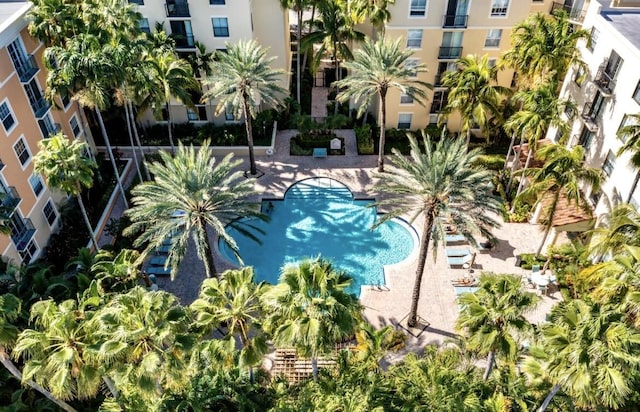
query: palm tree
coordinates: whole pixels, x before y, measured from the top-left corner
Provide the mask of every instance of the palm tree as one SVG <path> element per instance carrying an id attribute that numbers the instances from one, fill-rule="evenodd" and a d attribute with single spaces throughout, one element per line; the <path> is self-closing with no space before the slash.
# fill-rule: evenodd
<path id="1" fill-rule="evenodd" d="M 627 122 L 618 132 L 618 137 L 623 139 L 624 143 L 617 152 L 620 157 L 623 153 L 630 152 L 632 157 L 631 157 L 630 162 L 633 168 L 637 170 L 640 169 L 640 113 L 629 115 Z M 632 197 L 637 187 L 640 177 L 640 173 L 636 173 L 626 201 L 627 203 L 631 202 Z"/>
<path id="2" fill-rule="evenodd" d="M 171 152 L 174 153 L 175 149 L 172 132 L 171 111 L 170 101 L 174 98 L 188 106 L 194 106 L 191 98 L 190 91 L 199 90 L 199 86 L 194 76 L 193 70 L 190 64 L 186 60 L 176 57 L 173 51 L 168 52 L 154 53 L 148 55 L 148 75 L 150 80 L 146 86 L 147 95 L 143 103 L 143 107 L 154 107 L 157 114 L 161 113 L 161 109 L 166 106 L 167 112 L 167 124 L 169 141 L 171 148 Z"/>
<path id="3" fill-rule="evenodd" d="M 375 203 L 379 206 L 390 206 L 390 211 L 379 219 L 376 226 L 396 217 L 408 215 L 416 217 L 421 213 L 424 217 L 424 224 L 420 241 L 420 248 L 410 311 L 407 324 L 413 328 L 417 323 L 417 311 L 426 259 L 430 241 L 434 240 L 433 252 L 435 256 L 438 241 L 444 237 L 446 221 L 456 226 L 473 244 L 477 244 L 473 236 L 479 233 L 489 239 L 493 239 L 490 229 L 500 225 L 490 214 L 498 215 L 501 208 L 499 200 L 491 195 L 491 173 L 486 170 L 477 169 L 473 166 L 480 153 L 478 149 L 468 151 L 463 141 L 444 138 L 434 145 L 429 138 L 423 134 L 422 143 L 425 149 L 423 153 L 415 136 L 409 135 L 411 151 L 410 157 L 406 157 L 394 149 L 392 161 L 398 169 L 395 174 L 382 174 L 378 189 L 390 197 Z"/>
<path id="4" fill-rule="evenodd" d="M 379 32 L 380 37 L 384 39 L 385 33 L 385 26 L 390 21 L 392 16 L 388 6 L 395 4 L 395 0 L 366 0 L 369 4 L 368 16 L 374 31 L 374 38 L 377 38 Z"/>
<path id="5" fill-rule="evenodd" d="M 243 221 L 238 221 L 238 217 L 251 217 L 267 219 L 254 204 L 248 202 L 246 198 L 254 193 L 253 183 L 243 178 L 241 171 L 233 171 L 241 162 L 232 160 L 232 153 L 217 163 L 209 148 L 209 142 L 205 141 L 197 152 L 193 146 L 185 148 L 180 142 L 175 157 L 164 151 L 159 152 L 162 163 L 156 162 L 149 165 L 149 169 L 154 176 L 154 180 L 137 185 L 132 191 L 134 206 L 125 213 L 132 218 L 132 225 L 125 230 L 125 235 L 140 234 L 134 243 L 136 247 L 145 245 L 144 256 L 162 245 L 165 240 L 171 239 L 170 249 L 167 262 L 174 277 L 185 253 L 190 235 L 195 241 L 197 254 L 204 264 L 207 276 L 212 278 L 216 273 L 208 231 L 209 227 L 237 253 L 237 246 L 234 240 L 227 234 L 225 224 L 242 229 Z"/>
<path id="6" fill-rule="evenodd" d="M 465 332 L 467 336 L 467 348 L 476 351 L 481 356 L 488 355 L 488 360 L 483 379 L 488 379 L 494 367 L 496 355 L 501 355 L 510 361 L 516 361 L 519 345 L 517 339 L 520 333 L 531 330 L 531 324 L 524 318 L 524 314 L 534 309 L 540 300 L 535 294 L 522 291 L 522 283 L 519 276 L 507 275 L 482 274 L 480 278 L 480 286 L 478 290 L 472 293 L 464 293 L 458 297 L 458 302 L 461 308 L 459 317 L 456 324 L 456 328 Z"/>
<path id="7" fill-rule="evenodd" d="M 75 196 L 79 205 L 93 245 L 97 252 L 99 247 L 81 195 L 83 188 L 90 188 L 93 184 L 94 171 L 97 167 L 95 161 L 85 156 L 88 147 L 87 143 L 76 140 L 71 140 L 60 132 L 38 143 L 40 149 L 34 158 L 34 170 L 44 175 L 48 185 L 61 190 L 68 195 Z"/>
<path id="8" fill-rule="evenodd" d="M 448 100 L 443 112 L 445 120 L 454 110 L 460 113 L 462 122 L 461 133 L 466 133 L 466 142 L 469 143 L 473 124 L 478 124 L 486 136 L 487 132 L 488 119 L 498 113 L 501 96 L 508 94 L 509 89 L 497 85 L 497 79 L 498 67 L 489 65 L 487 54 L 480 58 L 475 55 L 471 55 L 457 59 L 458 70 L 445 72 L 442 81 L 444 86 L 449 88 Z"/>
<path id="9" fill-rule="evenodd" d="M 342 90 L 337 97 L 340 102 L 345 102 L 353 98 L 359 106 L 358 117 L 366 112 L 374 98 L 378 98 L 380 131 L 379 142 L 378 171 L 384 172 L 384 159 L 386 116 L 386 99 L 389 89 L 395 89 L 411 97 L 423 106 L 427 97 L 426 90 L 433 86 L 415 78 L 418 73 L 427 72 L 426 65 L 406 66 L 407 61 L 414 53 L 409 49 L 404 49 L 401 44 L 401 39 L 390 41 L 380 40 L 374 43 L 370 40 L 366 39 L 361 49 L 357 50 L 353 61 L 343 64 L 350 72 L 349 77 L 334 84 Z"/>
<path id="10" fill-rule="evenodd" d="M 138 251 L 126 249 L 123 249 L 115 255 L 109 251 L 102 251 L 95 256 L 95 260 L 90 269 L 101 288 L 106 292 L 121 292 L 129 290 L 136 286 L 143 277 L 140 267 L 142 260 Z"/>
<path id="11" fill-rule="evenodd" d="M 640 347 L 640 332 L 624 322 L 624 315 L 610 305 L 594 303 L 582 300 L 571 300 L 557 304 L 551 312 L 551 322 L 543 324 L 540 331 L 542 338 L 538 345 L 532 346 L 522 365 L 526 374 L 533 378 L 545 372 L 554 386 L 538 410 L 544 412 L 557 392 L 562 390 L 573 398 L 578 407 L 586 408 L 601 407 L 615 409 L 622 407 L 626 399 L 634 393 L 634 381 L 640 362 L 636 355 Z"/>
<path id="12" fill-rule="evenodd" d="M 317 358 L 334 350 L 336 344 L 353 335 L 361 317 L 361 307 L 355 296 L 346 292 L 352 281 L 350 277 L 334 269 L 331 263 L 318 257 L 314 259 L 306 259 L 294 264 L 287 264 L 282 271 L 279 282 L 263 294 L 263 303 L 268 317 L 265 321 L 265 330 L 272 335 L 276 346 L 294 346 L 302 356 L 311 358 L 314 379 L 318 379 Z"/>
<path id="13" fill-rule="evenodd" d="M 306 4 L 306 0 L 279 0 L 282 8 L 295 10 L 297 14 L 297 24 L 296 47 L 296 100 L 300 105 L 301 99 L 300 95 L 301 91 L 301 66 L 300 62 L 301 56 L 301 48 L 302 28 L 304 7 Z"/>
<path id="14" fill-rule="evenodd" d="M 82 17 L 87 11 L 90 2 L 55 0 L 34 0 L 32 8 L 28 11 L 29 24 L 28 28 L 30 35 L 44 42 L 46 46 L 58 45 L 63 47 L 67 40 L 80 33 L 84 32 L 85 22 Z"/>
<path id="15" fill-rule="evenodd" d="M 244 117 L 249 150 L 250 166 L 250 175 L 257 175 L 257 170 L 253 148 L 252 120 L 256 117 L 259 103 L 274 107 L 280 106 L 286 92 L 278 83 L 278 77 L 285 73 L 281 70 L 271 69 L 270 64 L 275 58 L 266 58 L 266 50 L 254 41 L 242 41 L 236 44 L 227 44 L 226 53 L 218 52 L 217 57 L 216 69 L 211 77 L 205 79 L 205 85 L 210 87 L 203 96 L 202 100 L 219 99 L 216 108 L 216 116 L 228 109 L 232 110 L 235 118 Z"/>
<path id="16" fill-rule="evenodd" d="M 591 250 L 592 255 L 599 257 L 607 255 L 615 255 L 624 252 L 627 246 L 640 246 L 640 212 L 632 205 L 628 203 L 622 203 L 615 206 L 609 215 L 605 226 L 596 228 L 592 230 Z"/>
<path id="17" fill-rule="evenodd" d="M 540 149 L 539 158 L 546 163 L 539 168 L 532 168 L 523 170 L 523 175 L 532 177 L 530 186 L 519 195 L 520 199 L 535 199 L 535 204 L 543 208 L 545 227 L 544 235 L 535 257 L 540 255 L 543 247 L 550 232 L 560 199 L 564 197 L 569 203 L 586 210 L 590 210 L 588 199 L 584 197 L 581 188 L 581 184 L 586 184 L 596 192 L 599 188 L 602 176 L 601 170 L 584 165 L 584 147 L 575 145 L 571 150 L 560 144 L 549 144 Z"/>
<path id="18" fill-rule="evenodd" d="M 511 49 L 504 54 L 503 63 L 516 69 L 521 81 L 536 85 L 549 81 L 556 85 L 560 85 L 569 67 L 573 64 L 584 65 L 575 46 L 578 39 L 585 39 L 589 38 L 589 32 L 583 29 L 576 29 L 573 24 L 569 22 L 566 13 L 561 13 L 550 16 L 540 13 L 528 17 L 525 21 L 517 25 L 511 33 Z"/>
<path id="19" fill-rule="evenodd" d="M 201 286 L 199 298 L 192 303 L 191 307 L 194 312 L 198 326 L 203 327 L 207 334 L 215 328 L 223 324 L 228 336 L 238 337 L 242 346 L 240 354 L 240 367 L 249 367 L 250 378 L 253 382 L 253 366 L 261 362 L 263 356 L 268 350 L 265 337 L 258 326 L 263 316 L 262 305 L 260 300 L 267 288 L 265 283 L 256 284 L 252 267 L 236 270 L 229 270 L 222 273 L 219 280 L 215 278 L 205 280 Z"/>

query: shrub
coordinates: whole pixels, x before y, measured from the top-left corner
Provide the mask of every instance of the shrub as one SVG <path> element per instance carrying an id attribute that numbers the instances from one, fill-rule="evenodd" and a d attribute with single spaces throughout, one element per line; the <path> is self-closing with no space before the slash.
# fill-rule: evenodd
<path id="1" fill-rule="evenodd" d="M 546 261 L 546 258 L 542 256 L 536 259 L 535 254 L 531 253 L 526 253 L 520 255 L 521 262 L 520 267 L 526 270 L 531 270 L 534 265 L 538 265 L 542 268 Z"/>
<path id="2" fill-rule="evenodd" d="M 334 150 L 330 149 L 330 144 L 331 140 L 335 139 L 336 135 L 332 133 L 322 132 L 318 132 L 314 133 L 300 134 L 291 139 L 290 150 L 290 155 L 311 155 L 314 148 L 326 148 L 329 155 L 344 155 L 344 139 L 337 137 L 342 141 L 341 150 Z"/>
<path id="3" fill-rule="evenodd" d="M 357 127 L 354 129 L 356 137 L 358 154 L 363 155 L 371 155 L 375 153 L 374 146 L 374 141 L 372 133 L 372 127 L 368 124 L 363 125 L 365 126 Z"/>
<path id="4" fill-rule="evenodd" d="M 505 155 L 495 154 L 490 155 L 484 154 L 486 155 L 480 155 L 476 161 L 476 165 L 484 167 L 485 169 L 499 171 L 504 168 L 505 159 Z"/>
<path id="5" fill-rule="evenodd" d="M 520 223 L 527 222 L 530 218 L 531 211 L 532 207 L 530 204 L 521 202 L 516 202 L 515 208 L 513 213 L 508 212 L 508 221 L 514 223 Z"/>

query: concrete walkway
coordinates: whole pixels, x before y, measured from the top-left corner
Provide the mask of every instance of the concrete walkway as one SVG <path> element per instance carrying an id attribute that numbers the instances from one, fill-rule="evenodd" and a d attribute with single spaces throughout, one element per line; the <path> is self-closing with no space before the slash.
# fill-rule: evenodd
<path id="1" fill-rule="evenodd" d="M 312 87 L 311 118 L 326 118 L 328 114 L 327 109 L 329 87 Z"/>

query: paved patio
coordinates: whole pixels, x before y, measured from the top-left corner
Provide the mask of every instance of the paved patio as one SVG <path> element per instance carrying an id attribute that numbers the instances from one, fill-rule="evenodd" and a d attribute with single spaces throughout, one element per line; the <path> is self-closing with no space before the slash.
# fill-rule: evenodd
<path id="1" fill-rule="evenodd" d="M 256 201 L 262 198 L 281 198 L 291 184 L 308 177 L 330 177 L 346 184 L 357 198 L 374 198 L 380 194 L 374 193 L 376 156 L 357 156 L 355 138 L 351 130 L 336 131 L 338 135 L 346 139 L 346 156 L 331 156 L 319 159 L 308 156 L 289 156 L 289 139 L 295 135 L 296 131 L 282 131 L 278 133 L 274 156 L 258 156 L 258 168 L 266 174 L 256 180 L 256 188 L 260 194 Z M 442 344 L 446 339 L 455 335 L 454 325 L 458 313 L 455 301 L 455 293 L 451 281 L 462 277 L 468 273 L 465 269 L 450 269 L 445 260 L 443 246 L 439 247 L 435 261 L 431 251 L 422 284 L 419 315 L 431 324 L 419 338 L 409 336 L 406 350 L 419 351 L 428 343 Z M 408 259 L 401 263 L 385 267 L 386 287 L 381 291 L 374 287 L 363 287 L 360 300 L 365 307 L 365 317 L 375 326 L 394 325 L 409 312 L 417 262 L 417 249 Z M 515 265 L 517 254 L 534 252 L 543 236 L 538 226 L 527 224 L 510 224 L 504 224 L 494 232 L 499 241 L 498 247 L 487 253 L 478 253 L 473 268 L 475 274 L 485 271 L 523 275 L 527 272 Z M 167 278 L 158 278 L 160 288 L 178 295 L 182 304 L 188 304 L 196 298 L 200 284 L 204 277 L 203 264 L 198 260 L 194 247 L 190 249 L 174 282 Z M 543 298 L 539 307 L 528 316 L 535 323 L 543 321 L 551 306 L 560 299 L 560 294 L 556 292 Z M 216 263 L 218 272 L 230 268 L 216 251 Z M 422 221 L 420 217 L 413 225 L 421 233 Z M 248 158 L 243 158 L 243 168 L 248 169 Z"/>

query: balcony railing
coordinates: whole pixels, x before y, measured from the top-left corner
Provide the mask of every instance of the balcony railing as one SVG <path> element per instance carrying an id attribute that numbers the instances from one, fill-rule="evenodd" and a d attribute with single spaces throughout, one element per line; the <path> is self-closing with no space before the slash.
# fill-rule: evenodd
<path id="1" fill-rule="evenodd" d="M 25 250 L 34 234 L 36 230 L 34 226 L 29 218 L 25 218 L 23 221 L 24 225 L 22 230 L 16 234 L 11 236 L 14 243 L 17 249 L 21 252 Z"/>
<path id="2" fill-rule="evenodd" d="M 195 44 L 194 35 L 174 34 L 170 36 L 174 39 L 176 48 L 195 48 Z"/>
<path id="3" fill-rule="evenodd" d="M 583 22 L 586 14 L 586 10 L 578 9 L 573 9 L 573 7 L 562 3 L 556 2 L 552 2 L 551 12 L 558 10 L 562 10 L 568 14 L 569 20 L 579 23 Z"/>
<path id="4" fill-rule="evenodd" d="M 10 186 L 6 188 L 6 193 L 0 193 L 1 204 L 3 208 L 6 211 L 12 212 L 19 203 L 20 199 L 19 195 L 15 187 Z"/>
<path id="5" fill-rule="evenodd" d="M 18 74 L 19 78 L 22 83 L 26 83 L 30 81 L 33 77 L 39 70 L 37 63 L 33 55 L 28 55 L 25 60 L 21 61 L 16 70 Z"/>
<path id="6" fill-rule="evenodd" d="M 179 2 L 174 3 L 165 3 L 166 15 L 168 17 L 190 17 L 189 6 L 187 2 Z"/>
<path id="7" fill-rule="evenodd" d="M 594 110 L 594 105 L 595 99 L 594 101 L 588 102 L 584 105 L 581 116 L 585 123 L 588 129 L 593 132 L 597 131 L 598 127 L 598 120 L 599 110 Z"/>
<path id="8" fill-rule="evenodd" d="M 468 15 L 443 15 L 443 28 L 467 28 Z"/>
<path id="9" fill-rule="evenodd" d="M 459 58 L 462 54 L 462 47 L 446 47 L 442 46 L 441 48 L 440 46 L 438 58 L 443 59 L 455 59 Z"/>
<path id="10" fill-rule="evenodd" d="M 599 68 L 593 81 L 602 93 L 604 95 L 610 96 L 615 88 L 616 83 L 611 74 L 607 72 L 607 62 L 604 62 Z"/>
<path id="11" fill-rule="evenodd" d="M 31 103 L 32 108 L 34 112 L 34 114 L 36 118 L 40 118 L 46 114 L 46 113 L 49 109 L 51 105 L 49 102 L 47 102 L 43 96 L 40 96 L 36 101 Z"/>

